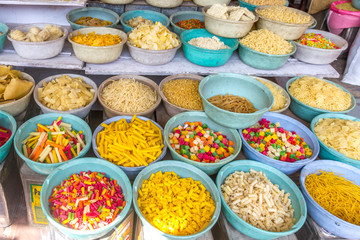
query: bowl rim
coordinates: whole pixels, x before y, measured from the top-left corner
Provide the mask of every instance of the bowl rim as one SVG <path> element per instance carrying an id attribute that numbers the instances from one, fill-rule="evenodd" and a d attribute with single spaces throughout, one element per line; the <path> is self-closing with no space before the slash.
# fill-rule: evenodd
<path id="1" fill-rule="evenodd" d="M 239 42 L 238 41 L 236 38 L 227 38 L 215 35 L 209 32 L 205 29 L 191 29 L 189 30 L 183 31 L 180 35 L 180 39 L 184 46 L 188 47 L 207 53 L 226 53 L 235 51 L 238 47 Z M 189 34 L 193 32 L 197 32 L 202 33 L 200 32 L 208 33 L 213 36 L 217 37 L 220 41 L 223 41 L 224 39 L 229 40 L 233 40 L 235 44 L 236 41 L 236 45 L 231 47 L 229 46 L 224 43 L 224 44 L 229 47 L 231 48 L 229 49 L 218 49 L 220 50 L 207 49 L 195 46 L 191 44 L 184 40 L 186 34 Z M 190 40 L 199 37 L 203 34 L 199 34 L 199 36 L 191 38 Z"/>
<path id="2" fill-rule="evenodd" d="M 49 76 L 41 80 L 37 83 L 35 87 L 33 96 L 34 100 L 39 107 L 45 109 L 46 111 L 58 113 L 63 114 L 64 113 L 74 114 L 83 110 L 88 107 L 93 105 L 96 102 L 98 89 L 96 83 L 91 79 L 89 77 L 77 74 L 67 73 L 63 73 L 65 74 L 58 74 Z M 53 80 L 58 79 L 56 78 L 64 76 L 66 75 L 72 77 L 70 78 L 75 78 L 79 77 L 83 79 L 84 83 L 89 85 L 93 88 L 94 92 L 94 95 L 92 100 L 85 106 L 65 111 L 62 111 L 50 108 L 41 103 L 41 102 L 38 98 L 38 94 L 36 90 L 45 87 L 42 85 L 43 81 L 44 81 L 48 83 Z M 88 81 L 89 83 L 85 82 Z"/>
<path id="3" fill-rule="evenodd" d="M 86 47 L 86 48 L 94 50 L 96 49 L 100 49 L 102 50 L 106 49 L 110 49 L 122 46 L 123 45 L 127 42 L 127 37 L 126 33 L 118 29 L 109 27 L 85 27 L 87 28 L 82 28 L 72 31 L 68 36 L 68 41 L 74 46 Z M 81 44 L 74 42 L 71 38 L 76 34 L 78 33 L 85 34 L 80 32 L 83 31 L 87 31 L 91 30 L 95 32 L 96 35 L 96 31 L 100 29 L 104 29 L 112 31 L 112 30 L 117 31 L 117 33 L 113 33 L 117 35 L 121 38 L 121 42 L 117 44 L 106 46 L 89 46 L 87 45 Z"/>
<path id="4" fill-rule="evenodd" d="M 19 150 L 16 146 L 16 142 L 17 138 L 21 138 L 19 137 L 21 130 L 28 126 L 26 125 L 33 123 L 37 124 L 38 123 L 42 121 L 44 116 L 47 117 L 53 117 L 54 119 L 60 116 L 63 118 L 66 117 L 75 118 L 77 122 L 80 122 L 82 126 L 83 125 L 82 129 L 85 133 L 85 128 L 90 134 L 90 138 L 86 142 L 85 147 L 81 150 L 80 155 L 83 151 L 84 156 L 87 153 L 91 146 L 92 131 L 88 124 L 82 119 L 72 114 L 49 113 L 43 113 L 45 114 L 41 114 L 29 119 L 20 126 L 16 132 L 13 142 L 14 142 L 14 148 L 18 156 L 25 161 L 26 164 L 31 163 L 31 165 L 35 165 L 37 167 L 44 166 L 49 166 L 57 168 L 59 166 L 63 164 L 84 157 L 82 156 L 77 156 L 67 161 L 65 161 L 58 163 L 42 163 L 34 161 L 24 156 L 24 155 L 21 150 Z M 22 142 L 24 139 L 20 139 L 18 140 Z M 33 168 L 28 165 L 31 169 Z"/>
<path id="5" fill-rule="evenodd" d="M 193 111 L 191 112 L 183 112 L 175 115 L 169 119 L 164 128 L 164 139 L 166 144 L 171 152 L 176 154 L 181 160 L 182 161 L 192 165 L 193 166 L 195 166 L 194 163 L 199 166 L 202 167 L 208 165 L 206 166 L 211 166 L 218 167 L 226 164 L 234 160 L 239 154 L 243 145 L 242 140 L 238 131 L 235 129 L 224 127 L 210 119 L 203 111 Z M 172 128 L 170 128 L 170 124 L 173 124 L 172 121 L 176 121 L 174 119 L 180 116 L 187 115 L 191 115 L 188 117 L 193 117 L 194 112 L 202 117 L 206 117 L 208 120 L 221 127 L 228 130 L 234 135 L 234 139 L 231 140 L 234 142 L 239 142 L 239 146 L 235 149 L 234 153 L 225 158 L 220 160 L 219 162 L 209 163 L 203 162 L 199 162 L 183 157 L 172 148 L 168 138 L 168 134 L 172 131 Z M 169 128 L 169 132 L 165 131 Z"/>
<path id="6" fill-rule="evenodd" d="M 345 154 L 341 153 L 333 148 L 326 145 L 318 137 L 314 130 L 315 125 L 317 124 L 320 119 L 329 118 L 337 118 L 347 120 L 356 121 L 360 122 L 360 119 L 350 115 L 338 113 L 326 113 L 315 116 L 310 123 L 310 128 L 316 137 L 321 147 L 325 148 L 328 151 L 333 155 L 339 158 L 344 158 L 348 161 L 354 161 L 354 163 L 358 163 L 360 161 L 355 159 L 346 156 Z"/>
<path id="7" fill-rule="evenodd" d="M 5 148 L 9 146 L 7 145 L 10 144 L 10 146 L 13 142 L 14 137 L 17 131 L 17 123 L 14 117 L 10 114 L 2 110 L 0 110 L 0 115 L 2 115 L 6 116 L 11 123 L 12 127 L 14 128 L 9 139 L 0 147 L 0 152 L 4 151 Z M 9 129 L 8 127 L 7 129 Z"/>
<path id="8" fill-rule="evenodd" d="M 248 5 L 250 7 L 257 8 L 255 7 L 262 6 L 266 6 L 264 5 L 255 5 L 247 2 L 243 0 L 237 0 L 240 2 L 245 4 L 243 5 Z M 286 1 L 286 4 L 284 5 L 275 5 L 278 6 L 288 6 L 289 2 L 288 0 L 284 0 Z"/>
<path id="9" fill-rule="evenodd" d="M 204 78 L 206 81 L 201 81 L 199 87 L 199 92 L 202 99 L 204 101 L 213 107 L 218 111 L 225 114 L 234 114 L 237 116 L 249 116 L 257 113 L 258 114 L 263 114 L 269 111 L 272 107 L 274 103 L 274 97 L 270 89 L 260 82 L 253 78 L 253 77 L 241 74 L 231 73 L 216 73 L 218 74 L 208 75 L 208 76 Z M 251 113 L 237 113 L 225 110 L 218 107 L 210 103 L 203 95 L 202 91 L 203 85 L 207 83 L 205 83 L 212 75 L 213 77 L 217 76 L 219 77 L 224 76 L 236 78 L 241 78 L 241 80 L 246 80 L 244 81 L 250 82 L 256 85 L 267 93 L 268 96 L 270 96 L 271 103 L 269 107 L 265 107 L 256 111 L 257 112 Z"/>
<path id="10" fill-rule="evenodd" d="M 317 137 L 314 138 L 314 146 L 312 150 L 312 156 L 308 158 L 294 162 L 285 162 L 278 160 L 274 159 L 264 155 L 257 151 L 249 145 L 244 137 L 243 138 L 242 131 L 245 129 L 238 129 L 241 138 L 244 143 L 244 147 L 248 148 L 250 152 L 251 152 L 257 156 L 258 158 L 262 158 L 271 164 L 275 164 L 283 166 L 294 166 L 298 167 L 306 165 L 316 160 L 320 151 L 320 146 L 317 140 Z M 268 117 L 268 116 L 276 118 L 280 118 L 283 120 L 287 121 L 293 125 L 296 126 L 301 126 L 303 130 L 303 131 L 307 132 L 307 136 L 311 137 L 311 135 L 315 135 L 311 130 L 299 121 L 286 115 L 280 113 L 268 112 L 261 117 L 261 119 Z M 290 120 L 294 121 L 296 122 L 290 122 Z"/>
<path id="11" fill-rule="evenodd" d="M 154 15 L 160 16 L 164 18 L 166 22 L 166 25 L 163 24 L 164 26 L 168 28 L 169 24 L 170 26 L 170 21 L 168 17 L 165 14 L 151 10 L 143 10 L 137 9 L 139 10 L 135 10 L 127 11 L 121 14 L 120 19 L 119 19 L 121 24 L 131 29 L 129 30 L 131 31 L 135 28 L 131 27 L 125 23 L 124 18 L 131 14 L 136 13 L 148 13 Z M 140 14 L 137 17 L 142 15 Z M 152 21 L 154 22 L 153 19 Z"/>
<path id="12" fill-rule="evenodd" d="M 131 116 L 121 115 L 120 115 L 105 120 L 100 123 L 96 128 L 93 135 L 91 140 L 92 144 L 93 151 L 97 158 L 107 162 L 111 163 L 110 161 L 103 158 L 102 158 L 98 152 L 97 147 L 96 140 L 98 132 L 95 136 L 95 134 L 98 130 L 99 132 L 103 130 L 105 128 L 101 126 L 103 123 L 107 124 L 124 119 L 128 122 L 136 115 Z M 155 121 L 149 118 L 141 116 L 135 116 L 138 118 L 145 121 L 149 120 L 159 128 L 162 134 L 163 140 L 163 144 L 164 146 L 161 153 L 157 159 L 147 165 L 149 166 L 157 162 L 162 160 L 166 153 L 167 147 L 164 136 L 164 129 Z M 144 169 L 144 168 L 148 166 L 131 167 L 128 167 L 117 165 L 113 163 L 112 164 L 119 168 L 121 168 L 125 170 L 126 171 L 135 171 Z"/>
<path id="13" fill-rule="evenodd" d="M 280 54 L 280 55 L 264 53 L 253 49 L 249 47 L 244 45 L 239 41 L 239 49 L 242 48 L 246 50 L 257 54 L 260 55 L 268 57 L 275 57 L 277 58 L 290 56 L 296 52 L 297 48 L 295 44 L 294 45 L 294 41 L 290 40 L 284 40 L 290 43 L 293 47 L 293 51 L 287 54 Z"/>
<path id="14" fill-rule="evenodd" d="M 286 103 L 284 107 L 280 109 L 272 111 L 270 109 L 270 112 L 280 113 L 285 111 L 286 110 L 287 110 L 290 105 L 291 101 L 291 99 L 289 95 L 285 89 L 283 87 L 276 83 L 272 81 L 265 78 L 254 76 L 249 76 L 254 78 L 256 78 L 255 79 L 263 81 L 268 83 L 272 85 L 281 92 L 284 96 L 286 100 Z M 275 96 L 274 98 L 274 103 L 275 101 Z"/>
<path id="15" fill-rule="evenodd" d="M 103 81 L 100 85 L 97 90 L 98 92 L 97 97 L 101 105 L 104 107 L 106 106 L 108 109 L 120 116 L 133 115 L 135 114 L 140 116 L 148 113 L 157 108 L 161 102 L 161 97 L 159 93 L 159 87 L 156 82 L 149 78 L 139 75 L 123 74 L 119 74 L 121 75 L 116 75 L 109 78 Z M 135 79 L 135 81 L 139 82 L 148 86 L 153 90 L 155 90 L 157 96 L 157 100 L 156 101 L 150 108 L 145 110 L 146 111 L 131 113 L 121 112 L 111 108 L 103 101 L 101 96 L 104 88 L 105 87 L 109 84 L 115 81 L 119 81 L 121 79 Z"/>
<path id="16" fill-rule="evenodd" d="M 99 234 L 104 231 L 105 228 L 109 228 L 109 231 L 122 221 L 126 216 L 122 216 L 122 219 L 119 217 L 122 212 L 129 212 L 133 198 L 132 189 L 130 181 L 126 174 L 122 170 L 118 172 L 121 177 L 126 182 L 124 186 L 121 186 L 122 192 L 124 192 L 123 190 L 125 185 L 129 185 L 130 187 L 129 189 L 131 193 L 129 197 L 130 204 L 126 204 L 124 209 L 121 212 L 109 225 L 96 229 L 84 231 L 69 228 L 64 226 L 56 221 L 50 213 L 50 212 L 46 211 L 45 206 L 44 208 L 42 203 L 42 210 L 47 213 L 46 216 L 47 219 L 58 228 L 61 230 L 65 230 L 71 234 L 79 235 L 81 236 L 85 236 L 89 234 Z M 104 164 L 108 168 L 112 168 L 112 163 L 104 163 L 98 159 L 93 157 L 83 157 L 74 162 L 65 164 L 57 168 L 50 173 L 46 178 L 43 184 L 45 188 L 49 187 L 49 183 L 51 178 L 65 170 L 73 166 L 71 165 L 76 165 L 86 163 L 93 163 L 93 165 Z M 40 196 L 40 202 L 44 202 L 41 199 L 45 199 Z M 63 180 L 70 175 L 69 173 L 68 176 L 64 176 Z M 43 191 L 39 194 L 44 195 L 44 191 Z"/>
<path id="17" fill-rule="evenodd" d="M 265 8 L 276 6 L 277 5 L 265 5 L 263 6 L 259 6 L 255 8 L 255 14 L 259 16 L 259 19 L 262 19 L 270 22 L 273 23 L 281 24 L 287 26 L 297 27 L 308 26 L 308 27 L 313 25 L 315 22 L 315 18 L 309 14 L 305 12 L 298 9 L 293 8 L 288 6 L 284 6 L 284 7 L 289 8 L 294 11 L 303 15 L 312 17 L 309 23 L 287 23 L 267 18 L 259 14 L 258 11 Z"/>
<path id="18" fill-rule="evenodd" d="M 330 32 L 314 29 L 308 29 L 304 32 L 307 33 L 324 34 L 322 33 L 330 34 L 332 38 L 333 37 L 337 37 L 345 41 L 345 43 L 341 48 L 337 49 L 325 49 L 313 47 L 301 44 L 296 41 L 298 40 L 294 40 L 295 45 L 299 48 L 296 49 L 301 50 L 299 49 L 304 48 L 310 50 L 316 50 L 316 51 L 331 53 L 329 52 L 343 51 L 347 49 L 348 47 L 348 43 L 345 39 L 340 36 L 334 34 Z M 334 40 L 328 39 L 332 41 Z M 327 38 L 329 38 L 328 36 Z"/>
<path id="19" fill-rule="evenodd" d="M 224 181 L 220 182 L 222 173 L 226 171 L 229 168 L 233 167 L 246 166 L 263 168 L 266 167 L 280 177 L 283 183 L 285 179 L 289 180 L 286 182 L 293 191 L 299 193 L 295 196 L 299 202 L 303 202 L 305 217 L 301 212 L 299 208 L 300 216 L 296 223 L 289 230 L 281 232 L 274 232 L 261 229 L 254 226 L 244 220 L 237 215 L 228 205 L 225 201 L 223 195 L 221 194 L 220 195 L 222 206 L 227 209 L 230 213 L 230 215 L 234 217 L 243 224 L 244 224 L 253 231 L 254 230 L 258 231 L 263 234 L 271 235 L 272 237 L 276 237 L 284 236 L 288 235 L 297 231 L 302 227 L 306 220 L 307 216 L 307 207 L 305 199 L 298 186 L 290 179 L 291 178 L 279 170 L 273 167 L 263 163 L 257 161 L 245 159 L 243 160 L 237 160 L 230 163 L 222 167 L 219 172 L 216 178 L 216 186 L 219 192 L 221 193 L 221 186 Z M 269 178 L 270 182 L 272 180 Z M 235 170 L 234 172 L 239 170 Z"/>
<path id="20" fill-rule="evenodd" d="M 0 22 L 0 27 L 3 27 L 5 31 L 4 31 L 0 36 L 2 35 L 6 36 L 7 35 L 9 31 L 9 27 L 4 23 Z"/>
<path id="21" fill-rule="evenodd" d="M 196 110 L 183 108 L 173 104 L 169 102 L 163 92 L 163 88 L 165 83 L 170 81 L 173 80 L 189 79 L 193 80 L 198 81 L 200 82 L 204 77 L 199 75 L 187 73 L 185 74 L 177 74 L 168 76 L 162 79 L 159 85 L 159 93 L 162 100 L 173 107 L 175 107 L 183 111 L 205 111 L 203 110 Z"/>
<path id="22" fill-rule="evenodd" d="M 14 101 L 8 102 L 10 103 L 1 104 L 0 107 L 0 111 L 3 108 L 8 107 L 12 105 L 15 105 L 19 100 L 23 100 L 28 97 L 32 94 L 35 88 L 35 81 L 33 77 L 28 74 L 24 72 L 21 72 L 22 78 L 33 83 L 33 85 L 29 92 L 24 96 L 21 98 Z"/>
<path id="23" fill-rule="evenodd" d="M 356 100 L 353 95 L 347 89 L 336 83 L 329 80 L 327 80 L 323 78 L 307 75 L 300 75 L 302 76 L 297 76 L 292 78 L 287 81 L 286 86 L 286 90 L 289 95 L 291 99 L 292 103 L 294 102 L 302 106 L 303 107 L 309 108 L 312 110 L 314 110 L 323 113 L 345 113 L 349 112 L 355 108 L 356 104 Z M 289 89 L 291 84 L 296 80 L 303 77 L 305 77 L 308 76 L 318 78 L 336 86 L 337 87 L 350 94 L 352 104 L 350 108 L 342 111 L 332 111 L 315 107 L 312 107 L 306 104 L 305 104 L 298 100 L 290 93 Z"/>
<path id="24" fill-rule="evenodd" d="M 77 24 L 74 22 L 70 20 L 71 15 L 75 13 L 81 12 L 94 11 L 100 11 L 105 12 L 112 15 L 112 16 L 116 17 L 116 21 L 109 25 L 105 25 L 109 27 L 111 26 L 115 26 L 119 23 L 120 19 L 119 15 L 115 12 L 111 10 L 106 8 L 96 7 L 86 7 L 84 8 L 77 8 L 70 11 L 66 14 L 66 20 L 72 25 L 73 25 L 78 28 L 97 27 L 98 26 L 93 26 L 89 26 Z M 103 26 L 99 26 L 98 27 L 105 27 Z"/>
<path id="25" fill-rule="evenodd" d="M 175 17 L 183 15 L 186 15 L 191 14 L 187 17 L 189 17 L 189 19 L 196 17 L 202 17 L 204 18 L 204 14 L 202 12 L 198 11 L 178 11 L 180 12 L 176 12 L 171 15 L 170 16 L 169 18 L 171 26 L 175 29 L 184 30 L 182 31 L 190 30 L 192 29 L 185 29 L 178 26 L 176 24 L 173 20 L 174 18 Z M 195 18 L 197 19 L 199 18 Z"/>
<path id="26" fill-rule="evenodd" d="M 226 23 L 233 24 L 243 24 L 254 23 L 258 21 L 259 20 L 259 16 L 252 12 L 254 14 L 255 18 L 256 19 L 251 20 L 241 21 L 237 21 L 233 20 L 223 19 L 216 17 L 213 16 L 207 13 L 207 10 L 213 5 L 207 5 L 202 8 L 202 12 L 204 15 L 204 16 L 212 19 L 226 24 Z"/>
<path id="27" fill-rule="evenodd" d="M 13 43 L 20 44 L 29 45 L 27 46 L 38 45 L 45 45 L 57 42 L 64 41 L 65 41 L 66 37 L 69 35 L 68 30 L 66 27 L 56 24 L 50 23 L 33 23 L 31 24 L 25 24 L 19 25 L 9 30 L 7 34 L 7 39 Z M 63 34 L 64 35 L 59 38 L 47 41 L 37 42 L 28 42 L 24 41 L 16 40 L 10 37 L 10 34 L 12 30 L 17 30 L 18 28 L 25 27 L 36 27 L 43 28 L 47 25 L 51 25 L 54 26 L 54 25 L 58 27 L 58 28 L 62 30 Z"/>
<path id="28" fill-rule="evenodd" d="M 144 168 L 135 179 L 133 183 L 133 196 L 135 195 L 135 192 L 138 192 L 138 185 L 143 186 L 142 185 L 139 175 L 160 171 L 157 167 L 174 167 L 178 166 L 185 167 L 189 169 L 194 173 L 204 179 L 205 182 L 210 185 L 215 189 L 217 189 L 215 184 L 207 174 L 200 169 L 190 164 L 175 160 L 165 160 L 154 164 L 148 168 Z M 222 195 L 217 191 L 213 191 L 214 196 L 213 200 L 215 204 L 215 209 L 213 214 L 209 223 L 206 227 L 195 233 L 191 235 L 181 236 L 168 234 L 160 230 L 154 226 L 147 220 L 146 220 L 148 224 L 152 226 L 157 232 L 162 233 L 165 237 L 169 237 L 172 239 L 184 240 L 190 238 L 188 236 L 197 237 L 203 234 L 212 228 L 215 224 L 220 216 L 221 208 L 221 199 L 220 195 Z M 137 200 L 133 197 L 133 202 L 134 208 L 136 213 L 144 219 L 147 219 L 143 215 L 138 205 Z M 210 221 L 215 217 L 213 223 Z M 206 188 L 206 189 L 210 194 L 210 190 Z M 180 175 L 175 172 L 175 174 Z"/>
<path id="29" fill-rule="evenodd" d="M 360 229 L 360 226 L 346 221 L 334 215 L 325 209 L 317 203 L 309 193 L 306 188 L 305 183 L 306 178 L 309 174 L 304 171 L 307 171 L 309 167 L 315 164 L 322 164 L 322 166 L 327 166 L 328 164 L 335 165 L 339 165 L 335 167 L 346 168 L 350 168 L 352 171 L 359 172 L 359 169 L 355 167 L 345 163 L 333 160 L 331 160 L 321 159 L 307 165 L 301 170 L 299 182 L 300 182 L 300 187 L 303 193 L 304 197 L 306 197 L 311 203 L 312 204 L 316 206 L 316 210 L 321 212 L 321 214 L 323 214 L 330 218 L 334 218 L 337 222 L 339 222 L 344 225 L 349 225 L 347 226 L 355 227 Z M 321 168 L 317 169 L 321 171 Z M 343 176 L 343 177 L 347 179 L 347 178 Z"/>

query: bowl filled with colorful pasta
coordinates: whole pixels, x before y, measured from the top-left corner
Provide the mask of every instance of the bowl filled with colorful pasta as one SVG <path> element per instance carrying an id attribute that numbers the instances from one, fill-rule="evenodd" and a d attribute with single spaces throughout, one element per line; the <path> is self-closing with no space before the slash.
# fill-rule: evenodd
<path id="1" fill-rule="evenodd" d="M 356 105 L 356 101 L 353 95 L 343 87 L 331 81 L 324 79 L 311 76 L 300 76 L 290 79 L 286 84 L 286 90 L 289 94 L 291 98 L 290 110 L 298 117 L 308 122 L 311 122 L 313 118 L 320 114 L 329 113 L 349 113 Z"/>

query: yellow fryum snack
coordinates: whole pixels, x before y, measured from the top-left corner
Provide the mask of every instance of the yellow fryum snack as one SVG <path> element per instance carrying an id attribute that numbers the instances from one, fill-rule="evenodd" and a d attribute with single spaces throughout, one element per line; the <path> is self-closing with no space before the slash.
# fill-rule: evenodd
<path id="1" fill-rule="evenodd" d="M 108 46 L 117 44 L 121 42 L 122 40 L 118 35 L 114 34 L 115 35 L 107 34 L 97 34 L 96 35 L 94 31 L 93 32 L 86 34 L 79 33 L 71 38 L 71 40 L 79 44 L 90 46 Z"/>
<path id="2" fill-rule="evenodd" d="M 159 22 L 154 23 L 156 24 L 150 25 L 146 24 L 139 26 L 132 31 L 129 35 L 129 41 L 132 45 L 143 49 L 154 50 L 165 50 L 174 48 L 180 45 L 180 41 L 176 34 L 170 31 L 164 26 Z"/>
<path id="3" fill-rule="evenodd" d="M 73 78 L 67 75 L 63 75 L 54 79 L 47 83 L 48 82 L 43 81 L 43 87 L 38 88 L 38 98 L 41 103 L 47 107 L 56 110 L 62 111 L 66 111 L 86 106 L 93 100 L 95 90 L 90 85 L 85 83 L 81 77 Z"/>
<path id="4" fill-rule="evenodd" d="M 7 66 L 1 65 L 0 68 L 0 102 L 10 100 L 14 100 L 19 99 L 25 96 L 30 91 L 33 86 L 33 82 L 23 79 L 22 78 L 21 72 L 16 70 L 12 70 L 12 66 Z"/>
<path id="5" fill-rule="evenodd" d="M 150 223 L 157 228 L 162 231 L 169 234 L 180 236 L 192 235 L 204 229 L 210 222 L 215 210 L 215 204 L 210 194 L 201 182 L 190 178 L 182 178 L 173 172 L 163 172 L 160 171 L 155 174 L 151 174 L 150 178 L 143 181 L 141 188 L 138 191 L 139 195 L 137 202 L 141 212 Z"/>

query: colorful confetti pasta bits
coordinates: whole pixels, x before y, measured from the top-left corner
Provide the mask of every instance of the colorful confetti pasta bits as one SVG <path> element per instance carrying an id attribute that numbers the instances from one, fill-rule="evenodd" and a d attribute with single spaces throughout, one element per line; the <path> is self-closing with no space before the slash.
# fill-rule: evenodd
<path id="1" fill-rule="evenodd" d="M 304 139 L 299 137 L 294 131 L 290 132 L 282 128 L 279 123 L 272 123 L 264 118 L 258 122 L 258 123 L 251 127 L 243 130 L 242 134 L 247 143 L 252 147 L 264 155 L 274 159 L 283 161 L 288 162 L 293 162 L 301 160 L 308 158 L 312 156 L 312 152 L 310 148 L 304 140 Z"/>
<path id="2" fill-rule="evenodd" d="M 85 146 L 85 137 L 82 131 L 77 131 L 72 128 L 71 124 L 66 123 L 62 121 L 61 115 L 58 119 L 53 121 L 51 125 L 44 126 L 38 122 L 35 132 L 31 132 L 27 138 L 22 141 L 22 148 L 24 156 L 34 161 L 42 163 L 57 163 L 70 160 L 71 159 L 77 157 Z"/>
<path id="3" fill-rule="evenodd" d="M 94 230 L 105 226 L 111 223 L 122 211 L 126 204 L 122 191 L 116 180 L 106 177 L 104 173 L 86 171 L 88 172 L 80 172 L 80 174 L 73 174 L 66 179 L 59 185 L 53 188 L 52 193 L 49 198 L 49 204 L 51 213 L 55 220 L 67 227 L 78 230 Z"/>
<path id="4" fill-rule="evenodd" d="M 200 122 L 186 122 L 184 126 L 180 125 L 172 130 L 174 131 L 168 135 L 169 141 L 173 149 L 182 156 L 189 159 L 199 162 L 213 163 L 218 162 L 223 159 L 228 157 L 234 153 L 233 142 L 227 139 L 227 136 L 222 134 L 221 132 L 216 132 L 210 129 L 207 124 Z"/>
<path id="5" fill-rule="evenodd" d="M 0 126 L 0 147 L 2 147 L 10 138 L 12 134 L 11 130 L 8 129 Z"/>
<path id="6" fill-rule="evenodd" d="M 205 26 L 204 22 L 198 19 L 185 19 L 187 20 L 183 20 L 176 23 L 175 25 L 181 28 L 189 30 L 190 29 L 198 29 L 205 28 Z"/>
<path id="7" fill-rule="evenodd" d="M 137 202 L 141 212 L 150 223 L 157 228 L 162 231 L 169 234 L 182 236 L 195 234 L 205 228 L 209 223 L 215 210 L 215 204 L 210 194 L 200 181 L 196 181 L 191 178 L 182 178 L 173 172 L 159 172 L 152 174 L 148 180 L 144 180 L 141 187 L 138 191 L 139 195 Z"/>
<path id="8" fill-rule="evenodd" d="M 321 34 L 309 33 L 305 33 L 307 34 L 303 34 L 296 42 L 301 43 L 299 44 L 305 45 L 311 47 L 326 49 L 339 49 L 339 47 L 333 42 Z"/>

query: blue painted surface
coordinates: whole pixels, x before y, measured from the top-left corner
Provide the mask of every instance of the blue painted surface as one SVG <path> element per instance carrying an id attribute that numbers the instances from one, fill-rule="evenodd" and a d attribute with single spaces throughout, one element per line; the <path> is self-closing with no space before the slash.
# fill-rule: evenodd
<path id="1" fill-rule="evenodd" d="M 204 15 L 202 12 L 194 11 L 180 11 L 182 12 L 177 12 L 171 15 L 170 18 L 170 22 L 173 30 L 176 34 L 180 35 L 183 31 L 188 31 L 175 25 L 177 23 L 183 20 L 194 19 L 198 19 L 203 22 L 204 22 Z"/>
<path id="2" fill-rule="evenodd" d="M 1 31 L 0 38 L 0 52 L 3 49 L 4 43 L 9 30 L 9 29 L 6 24 L 2 23 L 0 23 L 0 33 Z"/>
<path id="3" fill-rule="evenodd" d="M 166 27 L 168 27 L 170 23 L 170 21 L 168 17 L 161 13 L 149 10 L 135 10 L 133 11 L 128 11 L 124 13 L 120 16 L 120 22 L 122 25 L 126 33 L 132 30 L 133 28 L 127 25 L 126 22 L 129 20 L 140 16 L 146 19 L 151 20 L 155 23 L 156 22 L 160 22 Z"/>
<path id="4" fill-rule="evenodd" d="M 4 161 L 4 160 L 8 154 L 11 148 L 15 134 L 16 134 L 17 126 L 16 122 L 13 116 L 4 111 L 0 110 L 0 126 L 1 126 L 8 129 L 12 132 L 11 136 L 7 142 L 2 146 L 0 148 L 0 163 Z"/>

